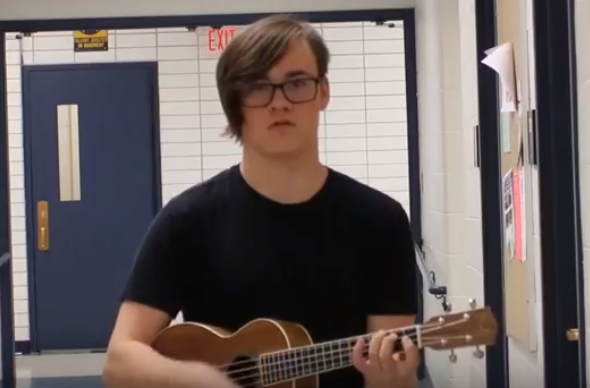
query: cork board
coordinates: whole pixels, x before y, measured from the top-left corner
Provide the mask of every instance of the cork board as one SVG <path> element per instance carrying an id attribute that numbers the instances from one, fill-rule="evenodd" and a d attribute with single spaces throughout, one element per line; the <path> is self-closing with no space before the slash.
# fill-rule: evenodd
<path id="1" fill-rule="evenodd" d="M 513 258 L 513 249 L 508 242 L 507 233 L 505 229 L 504 238 L 504 297 L 507 335 L 524 344 L 530 344 L 530 331 L 531 317 L 529 311 L 529 280 L 530 272 L 525 262 Z M 512 171 L 520 171 L 523 164 L 522 150 L 523 144 L 520 128 L 521 122 L 519 112 L 501 112 L 498 120 L 501 124 L 500 133 L 501 172 L 502 193 L 506 187 L 504 178 Z M 520 83 L 520 76 L 519 71 L 522 67 L 519 60 L 522 48 L 520 34 L 520 22 L 524 19 L 520 17 L 520 6 L 518 1 L 510 0 L 497 0 L 497 28 L 498 44 L 509 42 L 512 44 L 514 55 L 514 67 L 516 75 L 516 81 L 515 90 Z M 504 209 L 506 209 L 506 198 L 503 194 Z M 521 96 L 517 95 L 516 101 L 520 100 Z M 522 258 L 526 257 L 526 253 L 522 252 Z M 523 214 L 521 221 L 525 218 Z"/>

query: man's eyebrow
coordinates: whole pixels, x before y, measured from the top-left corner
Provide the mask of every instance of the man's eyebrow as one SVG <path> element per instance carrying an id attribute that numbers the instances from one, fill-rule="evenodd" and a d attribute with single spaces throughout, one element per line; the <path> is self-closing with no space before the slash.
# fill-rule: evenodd
<path id="1" fill-rule="evenodd" d="M 303 70 L 293 70 L 295 71 L 291 71 L 286 74 L 285 78 L 291 78 L 304 75 L 305 76 L 313 76 L 313 74 Z"/>
<path id="2" fill-rule="evenodd" d="M 297 77 L 303 76 L 312 77 L 317 77 L 317 76 L 309 72 L 302 70 L 294 70 L 289 72 L 282 78 L 285 79 L 291 79 Z M 267 76 L 253 80 L 254 83 L 272 83 L 273 81 Z"/>

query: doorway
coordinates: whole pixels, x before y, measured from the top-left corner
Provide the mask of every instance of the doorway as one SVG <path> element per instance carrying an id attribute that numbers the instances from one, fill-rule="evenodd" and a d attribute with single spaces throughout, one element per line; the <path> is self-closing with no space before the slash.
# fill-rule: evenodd
<path id="1" fill-rule="evenodd" d="M 581 251 L 577 144 L 575 54 L 573 27 L 573 0 L 532 0 L 534 32 L 534 50 L 529 59 L 534 61 L 535 73 L 531 83 L 536 104 L 529 109 L 519 112 L 527 123 L 521 126 L 528 136 L 526 163 L 538 173 L 538 203 L 540 247 L 540 283 L 534 284 L 538 294 L 537 303 L 542 303 L 542 312 L 538 319 L 542 321 L 542 331 L 536 334 L 543 347 L 542 358 L 542 383 L 545 388 L 557 388 L 561 386 L 586 387 L 583 257 Z M 509 376 L 523 372 L 509 363 L 506 321 L 505 297 L 514 299 L 522 297 L 508 291 L 505 284 L 506 260 L 503 250 L 504 246 L 502 212 L 501 140 L 498 84 L 496 74 L 480 62 L 478 72 L 479 106 L 479 149 L 481 157 L 481 174 L 483 237 L 485 297 L 486 303 L 492 307 L 501 326 L 501 337 L 496 346 L 487 350 L 487 386 L 508 388 Z M 479 62 L 486 56 L 485 51 L 508 40 L 498 41 L 497 20 L 498 0 L 476 1 L 478 56 Z M 524 374 L 524 379 L 531 377 Z"/>
<path id="2" fill-rule="evenodd" d="M 27 232 L 32 351 L 105 350 L 116 316 L 122 291 L 132 266 L 137 245 L 160 207 L 157 71 L 156 63 L 29 66 L 23 67 L 23 108 L 27 206 Z"/>

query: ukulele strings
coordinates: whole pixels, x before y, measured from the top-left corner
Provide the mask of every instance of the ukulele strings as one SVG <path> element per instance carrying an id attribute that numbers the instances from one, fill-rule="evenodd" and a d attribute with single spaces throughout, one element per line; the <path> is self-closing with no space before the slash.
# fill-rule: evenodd
<path id="1" fill-rule="evenodd" d="M 253 373 L 245 376 L 241 376 L 232 380 L 240 386 L 242 388 L 257 388 L 261 386 L 262 380 L 260 379 L 261 375 L 258 371 Z M 440 340 L 434 339 L 429 339 L 423 342 L 424 346 L 429 346 L 433 345 L 440 344 Z M 296 378 L 299 379 L 314 376 L 316 373 L 313 372 Z M 453 337 L 445 337 L 448 339 L 454 339 L 463 338 L 463 336 L 457 336 Z M 339 369 L 340 367 L 326 370 L 326 372 L 333 370 Z M 400 351 L 393 354 L 404 354 L 404 351 Z M 296 379 L 286 379 L 287 381 L 291 381 Z M 346 353 L 343 348 L 342 353 Z M 352 361 L 348 364 L 352 365 Z M 257 369 L 255 368 L 248 368 L 251 369 Z"/>
<path id="2" fill-rule="evenodd" d="M 251 366 L 236 370 L 230 371 L 226 374 L 230 378 L 233 376 L 247 372 L 255 371 L 255 372 L 244 376 L 240 376 L 234 379 L 236 383 L 257 378 L 261 376 L 259 365 Z M 328 356 L 332 358 L 336 356 L 341 357 L 344 355 L 348 356 L 351 352 L 351 349 L 335 349 L 328 352 L 324 353 L 324 357 Z M 431 324 L 429 325 L 422 325 L 427 328 L 420 332 L 421 335 L 437 331 L 443 328 L 436 324 Z M 440 339 L 434 338 L 429 338 L 422 342 L 423 346 L 438 344 L 440 343 Z M 315 358 L 317 362 L 317 355 L 306 355 L 297 359 L 308 361 Z M 227 364 L 221 367 L 233 366 L 253 362 L 250 360 L 246 360 L 231 364 Z M 265 365 L 270 367 L 283 364 L 283 362 L 271 362 Z M 392 333 L 397 331 L 399 332 L 411 328 L 415 328 L 415 326 L 411 326 L 406 328 L 392 330 Z M 413 333 L 408 335 L 409 338 L 413 339 L 418 337 L 418 333 Z M 366 343 L 363 347 L 363 353 L 369 349 L 370 343 Z M 445 327 L 461 323 L 463 320 L 454 322 L 445 325 Z M 349 337 L 351 341 L 357 337 Z M 405 353 L 402 351 L 395 354 Z M 444 338 L 448 340 L 450 338 L 446 337 Z M 460 336 L 460 338 L 464 338 L 464 336 Z M 244 388 L 248 388 L 247 384 Z"/>
<path id="3" fill-rule="evenodd" d="M 336 344 L 349 343 L 354 340 L 369 337 L 377 333 L 371 333 L 366 335 L 356 336 L 328 342 Z M 250 364 L 253 360 L 240 360 L 242 361 L 231 362 L 226 364 L 218 365 L 217 368 L 221 369 L 225 369 L 238 366 L 242 364 Z M 437 330 L 440 328 L 440 324 L 429 323 L 421 325 L 422 330 L 421 331 L 422 334 L 432 331 L 432 329 Z M 416 329 L 419 325 L 411 325 L 413 326 L 408 326 L 394 329 L 386 331 L 389 333 L 394 333 L 401 334 L 407 331 Z M 321 344 L 313 344 L 306 346 L 301 348 L 310 348 Z M 271 355 L 276 353 L 280 353 L 283 351 L 278 351 L 274 352 L 265 353 L 264 355 Z M 336 349 L 335 352 L 339 351 L 341 349 Z M 416 336 L 416 338 L 418 333 L 414 332 Z M 414 338 L 411 335 L 410 338 Z"/>
<path id="4" fill-rule="evenodd" d="M 235 374 L 258 368 L 258 366 L 253 367 L 251 366 L 252 360 L 243 360 L 239 361 L 217 366 L 221 370 L 229 368 L 249 364 L 246 368 L 230 371 L 229 373 Z M 373 334 L 350 337 L 334 341 L 332 342 L 336 344 L 345 344 L 349 345 L 352 341 L 367 337 Z M 337 355 L 342 352 L 349 352 L 351 348 L 343 348 L 340 346 L 336 349 L 332 349 L 324 353 L 324 356 L 332 356 Z M 423 325 L 422 335 L 431 331 L 435 331 L 439 329 L 438 325 L 434 324 L 427 325 Z M 411 329 L 415 329 L 415 326 L 409 326 L 388 331 L 388 333 L 393 333 L 397 332 L 400 333 Z M 297 357 L 297 360 L 305 360 L 316 357 L 318 356 L 311 353 Z M 272 361 L 264 365 L 270 367 L 281 364 L 281 361 Z M 265 356 L 283 352 L 281 351 L 264 353 Z M 412 339 L 417 338 L 417 333 L 413 334 L 407 336 Z M 363 349 L 363 350 L 367 350 L 371 343 L 365 343 Z M 301 348 L 311 348 L 315 345 L 308 345 Z"/>
<path id="5" fill-rule="evenodd" d="M 243 364 L 247 364 L 251 363 L 251 360 L 241 360 L 243 361 L 231 362 L 226 364 L 218 365 L 217 368 L 221 369 L 225 369 Z M 345 338 L 338 340 L 328 342 L 330 343 L 343 343 L 348 342 L 376 334 L 377 333 L 370 333 L 370 334 Z M 389 333 L 396 333 L 401 334 L 405 332 L 405 331 L 414 330 L 419 326 L 417 325 L 412 325 L 410 326 L 402 327 L 386 331 Z M 420 326 L 423 328 L 422 333 L 425 333 L 424 329 L 427 329 L 440 326 L 436 324 L 424 324 Z M 271 355 L 275 353 L 280 353 L 281 351 L 266 353 L 264 355 Z M 320 344 L 313 344 L 311 345 L 305 346 L 302 348 L 309 347 L 313 347 Z"/>

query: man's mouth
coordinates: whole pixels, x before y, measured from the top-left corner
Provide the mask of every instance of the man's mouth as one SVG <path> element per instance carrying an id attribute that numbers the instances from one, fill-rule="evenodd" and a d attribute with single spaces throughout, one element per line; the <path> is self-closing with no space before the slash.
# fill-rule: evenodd
<path id="1" fill-rule="evenodd" d="M 270 126 L 270 128 L 278 127 L 293 126 L 294 126 L 294 123 L 288 120 L 280 120 L 273 122 Z"/>

